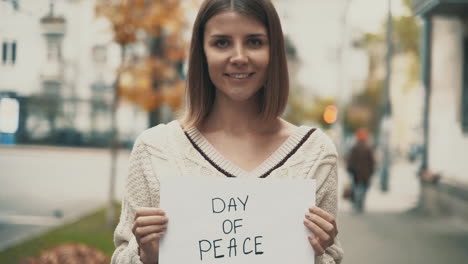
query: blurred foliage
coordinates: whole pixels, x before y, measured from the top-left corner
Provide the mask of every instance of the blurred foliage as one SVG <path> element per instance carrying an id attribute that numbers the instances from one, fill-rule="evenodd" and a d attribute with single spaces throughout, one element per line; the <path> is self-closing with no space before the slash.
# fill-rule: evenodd
<path id="1" fill-rule="evenodd" d="M 285 36 L 285 47 L 288 63 L 290 78 L 290 90 L 287 107 L 284 117 L 285 119 L 294 124 L 299 125 L 310 123 L 321 126 L 323 128 L 328 128 L 333 124 L 329 124 L 324 120 L 325 109 L 329 106 L 335 104 L 335 99 L 330 97 L 319 97 L 308 94 L 306 94 L 303 86 L 297 81 L 296 77 L 297 71 L 300 67 L 300 61 L 296 47 L 292 41 L 288 36 Z M 330 112 L 328 112 L 328 116 L 330 116 Z"/>
<path id="2" fill-rule="evenodd" d="M 53 248 L 64 243 L 83 243 L 104 252 L 109 258 L 115 249 L 113 242 L 113 237 L 114 227 L 108 227 L 106 224 L 106 209 L 101 209 L 72 223 L 60 227 L 30 240 L 22 243 L 11 248 L 7 249 L 0 254 L 0 263 L 7 263 L 12 264 L 19 263 L 29 257 L 37 256 L 45 250 Z M 116 204 L 117 215 L 120 215 L 120 204 Z"/>
<path id="3" fill-rule="evenodd" d="M 284 118 L 290 122 L 297 125 L 301 124 L 305 122 L 307 118 L 306 118 L 308 110 L 309 103 L 307 102 L 308 100 L 303 94 L 302 90 L 296 89 L 291 89 L 288 100 L 287 108 L 285 112 Z"/>
<path id="4" fill-rule="evenodd" d="M 379 118 L 380 108 L 383 102 L 383 95 L 381 92 L 385 81 L 377 79 L 368 79 L 366 85 L 367 89 L 356 95 L 348 106 L 346 106 L 344 119 L 345 129 L 350 132 L 353 132 L 362 127 L 368 128 L 372 132 L 376 132 L 379 125 Z"/>
<path id="5" fill-rule="evenodd" d="M 152 56 L 131 65 L 123 65 L 120 71 L 119 90 L 119 94 L 123 97 L 131 101 L 136 103 L 146 110 L 151 111 L 157 108 L 163 103 L 170 105 L 174 109 L 179 109 L 182 104 L 182 99 L 184 91 L 185 83 L 179 76 L 171 63 Z"/>
<path id="6" fill-rule="evenodd" d="M 380 107 L 383 102 L 384 76 L 378 72 L 383 66 L 384 62 L 385 48 L 385 32 L 376 34 L 372 33 L 366 33 L 359 39 L 354 42 L 355 46 L 365 50 L 368 56 L 369 63 L 368 66 L 368 75 L 365 84 L 365 89 L 359 93 L 354 95 L 352 100 L 345 110 L 344 125 L 345 130 L 352 133 L 359 128 L 364 127 L 368 128 L 372 132 L 376 132 L 379 122 Z"/>
<path id="7" fill-rule="evenodd" d="M 299 91 L 293 90 L 290 95 L 288 102 L 288 108 L 285 117 L 289 122 L 296 124 L 313 123 L 319 125 L 323 128 L 327 129 L 331 127 L 332 124 L 329 124 L 325 121 L 324 116 L 327 106 L 334 105 L 336 104 L 336 99 L 333 97 L 326 97 L 308 96 L 303 93 Z"/>
<path id="8" fill-rule="evenodd" d="M 160 37 L 164 34 L 176 38 L 178 37 L 180 32 L 186 24 L 185 18 L 185 11 L 181 0 L 153 0 L 149 1 L 145 0 L 98 0 L 95 9 L 97 15 L 106 17 L 111 22 L 114 33 L 114 40 L 121 45 L 125 45 L 136 41 L 136 36 L 139 30 L 143 30 L 149 35 L 156 37 Z"/>
<path id="9" fill-rule="evenodd" d="M 396 47 L 396 51 L 402 53 L 412 53 L 419 56 L 420 31 L 416 18 L 413 16 L 402 16 L 394 18 L 393 22 L 394 38 L 394 43 Z"/>
<path id="10" fill-rule="evenodd" d="M 147 111 L 152 111 L 159 107 L 162 103 L 166 103 L 174 109 L 180 108 L 182 104 L 183 90 L 183 83 L 181 73 L 181 66 L 187 55 L 188 46 L 182 35 L 186 25 L 185 14 L 188 9 L 194 7 L 198 1 L 164 0 L 98 0 L 96 4 L 96 14 L 107 18 L 112 25 L 115 42 L 125 49 L 127 45 L 138 42 L 144 42 L 149 50 L 148 55 L 128 61 L 124 60 L 120 68 L 117 88 L 119 95 L 139 105 Z M 156 48 L 152 45 L 157 42 Z"/>
<path id="11" fill-rule="evenodd" d="M 75 263 L 98 264 L 106 264 L 110 262 L 110 257 L 106 255 L 101 251 L 82 243 L 65 243 L 57 246 L 51 249 L 46 250 L 41 252 L 40 256 L 33 258 L 28 258 L 22 261 L 21 264 L 52 264 Z"/>
<path id="12" fill-rule="evenodd" d="M 351 102 L 346 108 L 345 127 L 349 132 L 353 132 L 360 127 L 367 127 L 373 132 L 377 131 L 383 99 L 384 81 L 385 75 L 381 73 L 384 68 L 386 52 L 386 21 L 382 27 L 381 31 L 377 33 L 365 33 L 353 43 L 355 47 L 365 50 L 369 58 L 369 72 L 364 91 L 355 95 Z M 406 81 L 400 88 L 403 92 L 418 86 L 420 72 L 419 53 L 420 33 L 420 28 L 416 17 L 412 15 L 411 4 L 411 0 L 403 0 L 404 6 L 408 15 L 393 17 L 393 33 L 392 38 L 393 52 L 393 56 L 405 56 L 408 60 L 408 67 L 406 70 Z"/>
<path id="13" fill-rule="evenodd" d="M 410 59 L 407 75 L 407 80 L 402 89 L 406 91 L 416 86 L 420 78 L 420 42 L 421 30 L 416 17 L 412 15 L 411 0 L 403 0 L 404 5 L 409 15 L 397 17 L 395 17 L 393 21 L 394 39 L 394 44 L 396 52 L 401 54 L 402 53 L 409 57 Z"/>

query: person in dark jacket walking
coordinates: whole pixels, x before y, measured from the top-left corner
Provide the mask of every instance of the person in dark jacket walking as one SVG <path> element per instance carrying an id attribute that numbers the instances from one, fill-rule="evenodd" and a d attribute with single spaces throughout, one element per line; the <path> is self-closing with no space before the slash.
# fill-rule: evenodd
<path id="1" fill-rule="evenodd" d="M 357 142 L 352 148 L 348 157 L 347 164 L 347 171 L 351 174 L 353 182 L 352 191 L 352 199 L 355 211 L 358 212 L 363 212 L 364 208 L 364 203 L 370 180 L 374 170 L 374 155 L 372 150 L 367 141 L 369 134 L 367 130 L 363 128 L 361 128 L 356 131 Z"/>

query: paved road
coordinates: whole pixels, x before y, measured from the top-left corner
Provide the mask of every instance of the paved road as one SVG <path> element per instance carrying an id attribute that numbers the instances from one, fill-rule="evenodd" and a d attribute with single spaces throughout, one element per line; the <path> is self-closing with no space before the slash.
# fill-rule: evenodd
<path id="1" fill-rule="evenodd" d="M 468 263 L 468 227 L 458 223 L 451 219 L 436 218 L 410 213 L 403 214 L 399 213 L 374 213 L 359 215 L 348 213 L 341 213 L 339 225 L 340 229 L 340 237 L 345 253 L 344 264 L 361 264 L 365 263 L 392 264 L 398 263 L 409 264 Z"/>

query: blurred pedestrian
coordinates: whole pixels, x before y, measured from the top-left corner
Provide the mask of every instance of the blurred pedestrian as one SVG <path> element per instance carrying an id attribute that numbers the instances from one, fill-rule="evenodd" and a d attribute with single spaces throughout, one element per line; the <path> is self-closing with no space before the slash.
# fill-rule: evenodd
<path id="1" fill-rule="evenodd" d="M 361 128 L 355 132 L 356 140 L 356 144 L 352 148 L 348 157 L 347 164 L 347 169 L 351 176 L 353 182 L 352 185 L 352 197 L 353 207 L 356 212 L 364 212 L 364 205 L 371 177 L 373 173 L 375 164 L 374 154 L 372 148 L 368 144 L 369 133 L 367 129 Z"/>
<path id="2" fill-rule="evenodd" d="M 213 177 L 271 178 L 282 179 L 317 179 L 316 204 L 304 212 L 302 224 L 310 231 L 304 241 L 316 255 L 315 263 L 341 263 L 343 252 L 337 238 L 337 151 L 331 139 L 321 130 L 305 126 L 296 126 L 280 118 L 286 107 L 289 89 L 288 73 L 284 39 L 278 14 L 270 0 L 205 0 L 198 13 L 193 28 L 188 70 L 186 118 L 157 126 L 143 132 L 136 141 L 131 154 L 128 176 L 120 220 L 115 232 L 116 249 L 112 258 L 112 263 L 157 263 L 159 254 L 159 240 L 164 235 L 171 216 L 165 214 L 164 208 L 160 208 L 160 194 L 159 177 L 163 174 L 190 177 L 194 174 Z M 278 208 L 278 212 L 287 214 L 287 208 Z M 284 245 L 285 255 L 289 245 Z"/>

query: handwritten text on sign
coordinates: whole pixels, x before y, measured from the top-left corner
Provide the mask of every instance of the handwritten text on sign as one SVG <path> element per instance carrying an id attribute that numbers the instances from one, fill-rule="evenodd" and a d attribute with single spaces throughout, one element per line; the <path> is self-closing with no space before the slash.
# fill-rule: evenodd
<path id="1" fill-rule="evenodd" d="M 224 201 L 223 199 L 218 197 L 212 198 L 212 213 L 217 214 L 226 212 L 237 211 L 238 202 L 240 206 L 239 210 L 246 211 L 246 206 L 248 201 L 249 195 L 247 195 L 244 200 L 238 197 L 234 198 L 230 198 L 228 202 Z M 248 237 L 242 238 L 241 251 L 245 256 L 252 253 L 256 255 L 260 255 L 264 253 L 259 248 L 263 236 L 258 235 L 254 237 Z M 205 239 L 199 240 L 200 260 L 203 260 L 203 254 L 212 250 L 215 258 L 222 258 L 226 255 L 217 252 L 217 248 L 222 247 L 218 244 L 222 244 L 224 239 L 220 238 L 215 240 L 211 241 Z M 222 232 L 226 235 L 238 233 L 238 229 L 243 227 L 243 218 L 237 218 L 235 219 L 227 219 L 222 222 Z M 227 248 L 229 257 L 237 256 L 238 237 L 232 237 L 229 241 Z M 252 250 L 252 239 L 254 246 Z"/>
<path id="2" fill-rule="evenodd" d="M 309 264 L 314 262 L 314 253 L 307 239 L 309 232 L 303 225 L 303 219 L 308 207 L 314 205 L 315 197 L 315 181 L 311 180 L 240 179 L 196 177 L 164 177 L 161 181 L 161 208 L 165 210 L 169 219 L 169 224 L 165 235 L 161 241 L 159 262 L 163 264 L 180 263 L 244 263 L 249 262 L 274 264 L 288 262 Z"/>

